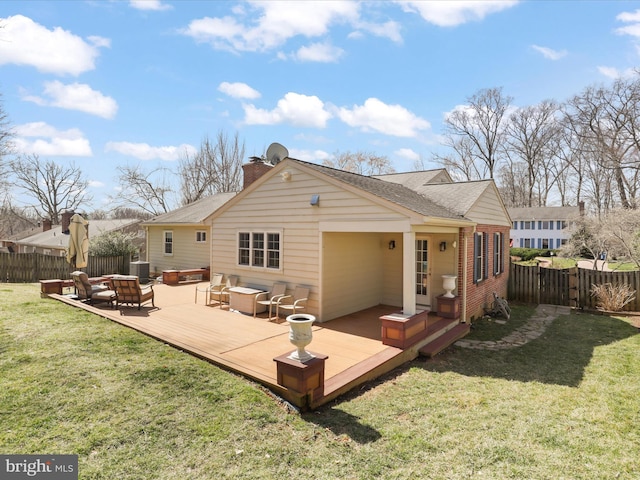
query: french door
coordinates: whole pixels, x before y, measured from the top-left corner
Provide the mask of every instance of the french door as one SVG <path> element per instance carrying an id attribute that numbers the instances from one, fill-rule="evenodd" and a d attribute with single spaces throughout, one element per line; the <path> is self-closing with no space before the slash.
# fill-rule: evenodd
<path id="1" fill-rule="evenodd" d="M 415 275 L 416 281 L 415 285 L 416 297 L 416 305 L 425 306 L 430 307 L 431 304 L 430 265 L 429 259 L 428 238 L 416 238 L 416 257 Z"/>

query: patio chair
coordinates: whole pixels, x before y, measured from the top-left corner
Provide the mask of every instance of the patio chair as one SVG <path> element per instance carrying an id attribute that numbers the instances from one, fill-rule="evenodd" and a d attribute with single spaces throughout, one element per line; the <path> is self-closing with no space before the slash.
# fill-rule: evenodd
<path id="1" fill-rule="evenodd" d="M 272 318 L 272 310 L 273 306 L 277 304 L 278 299 L 286 295 L 286 283 L 274 283 L 271 291 L 265 292 L 260 293 L 256 295 L 255 299 L 254 314 L 255 319 L 257 315 L 258 305 L 268 306 L 268 310 L 269 314 L 268 319 L 270 322 Z"/>
<path id="2" fill-rule="evenodd" d="M 225 283 L 213 288 L 210 292 L 210 300 L 216 297 L 219 304 L 220 308 L 222 308 L 223 304 L 229 304 L 229 288 L 237 286 L 238 280 L 238 276 L 234 275 L 229 275 Z"/>
<path id="3" fill-rule="evenodd" d="M 138 305 L 138 310 L 140 310 L 142 304 L 150 300 L 152 304 L 152 307 L 155 307 L 154 300 L 154 293 L 152 285 L 141 286 L 137 276 L 119 276 L 111 278 L 116 292 L 116 308 L 123 304 Z"/>
<path id="4" fill-rule="evenodd" d="M 205 293 L 205 305 L 209 305 L 211 302 L 211 294 L 212 290 L 221 286 L 223 279 L 224 275 L 220 273 L 215 273 L 211 275 L 209 285 L 203 286 L 196 286 L 195 293 L 195 303 L 197 303 L 198 292 L 202 292 Z"/>
<path id="5" fill-rule="evenodd" d="M 309 294 L 309 287 L 296 286 L 293 295 L 286 295 L 279 298 L 276 303 L 276 318 L 279 318 L 279 312 L 281 309 L 286 312 L 290 312 L 290 314 L 294 314 L 299 310 L 305 310 Z M 292 303 L 283 303 L 285 300 Z"/>
<path id="6" fill-rule="evenodd" d="M 115 299 L 116 292 L 112 290 L 106 285 L 101 284 L 97 285 L 92 285 L 89 280 L 87 273 L 80 271 L 75 271 L 71 273 L 74 284 L 78 300 L 86 301 L 90 304 L 101 302 L 107 302 L 112 304 Z"/>

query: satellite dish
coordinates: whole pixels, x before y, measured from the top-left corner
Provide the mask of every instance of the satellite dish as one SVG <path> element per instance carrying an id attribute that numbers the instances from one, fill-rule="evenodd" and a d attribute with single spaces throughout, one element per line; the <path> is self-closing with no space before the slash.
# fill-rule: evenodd
<path id="1" fill-rule="evenodd" d="M 278 143 L 272 143 L 268 148 L 266 153 L 267 161 L 273 165 L 277 165 L 281 161 L 289 156 L 288 150 L 282 145 Z"/>

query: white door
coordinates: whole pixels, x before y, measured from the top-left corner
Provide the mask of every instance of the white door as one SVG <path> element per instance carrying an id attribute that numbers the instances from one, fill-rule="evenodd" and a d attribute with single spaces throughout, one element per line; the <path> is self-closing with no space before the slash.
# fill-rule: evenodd
<path id="1" fill-rule="evenodd" d="M 416 238 L 416 262 L 415 275 L 416 281 L 415 285 L 416 297 L 416 305 L 422 307 L 430 307 L 431 303 L 430 280 L 431 277 L 430 272 L 431 272 L 429 259 L 428 242 L 428 238 Z"/>

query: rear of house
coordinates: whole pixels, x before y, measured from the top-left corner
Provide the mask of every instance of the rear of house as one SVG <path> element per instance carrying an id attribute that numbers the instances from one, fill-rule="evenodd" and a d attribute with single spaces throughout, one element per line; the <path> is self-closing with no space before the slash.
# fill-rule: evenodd
<path id="1" fill-rule="evenodd" d="M 214 272 L 239 275 L 242 285 L 270 288 L 274 282 L 285 282 L 291 292 L 297 284 L 311 288 L 307 311 L 323 322 L 380 304 L 394 306 L 409 315 L 425 309 L 436 310 L 438 297 L 444 293 L 442 275 L 455 275 L 459 282 L 455 291 L 462 304 L 462 320 L 467 321 L 482 314 L 482 308 L 491 301 L 493 292 L 506 295 L 506 250 L 510 220 L 492 182 L 453 183 L 443 170 L 374 178 L 355 174 L 288 158 L 271 168 L 213 214 L 204 222 L 211 225 L 211 267 Z M 442 198 L 455 204 L 453 208 L 442 203 Z"/>

